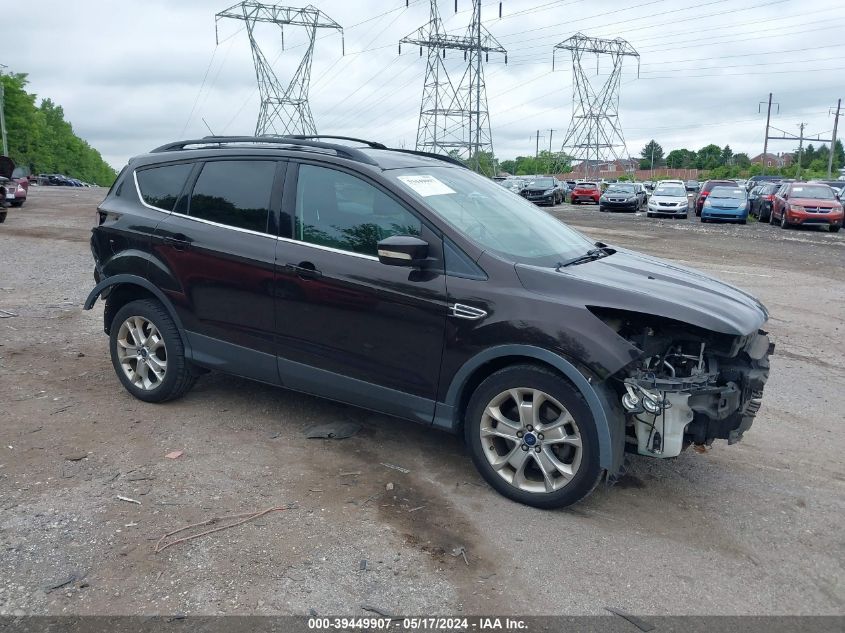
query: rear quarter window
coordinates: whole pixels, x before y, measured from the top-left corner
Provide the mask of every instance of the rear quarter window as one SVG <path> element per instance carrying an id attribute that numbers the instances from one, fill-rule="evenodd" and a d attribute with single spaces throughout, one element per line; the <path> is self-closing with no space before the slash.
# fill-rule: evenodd
<path id="1" fill-rule="evenodd" d="M 267 232 L 270 207 L 270 201 L 276 169 L 276 161 L 246 160 L 212 161 L 205 164 L 194 186 L 190 201 L 188 215 L 228 226 L 260 232 Z"/>
<path id="2" fill-rule="evenodd" d="M 148 205 L 166 211 L 172 211 L 190 173 L 193 165 L 189 163 L 176 164 L 143 169 L 135 172 L 139 190 L 142 200 Z"/>

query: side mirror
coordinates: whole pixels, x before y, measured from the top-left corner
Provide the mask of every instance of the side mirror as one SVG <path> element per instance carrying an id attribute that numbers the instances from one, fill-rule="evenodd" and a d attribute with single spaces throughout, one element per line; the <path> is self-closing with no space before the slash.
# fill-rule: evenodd
<path id="1" fill-rule="evenodd" d="M 429 245 L 423 240 L 415 236 L 399 235 L 386 238 L 378 242 L 377 247 L 379 261 L 384 265 L 411 267 L 418 267 L 427 258 Z"/>

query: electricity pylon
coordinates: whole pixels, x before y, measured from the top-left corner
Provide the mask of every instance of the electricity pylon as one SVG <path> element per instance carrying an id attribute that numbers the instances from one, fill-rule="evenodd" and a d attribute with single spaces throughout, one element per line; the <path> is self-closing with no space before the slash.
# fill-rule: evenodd
<path id="1" fill-rule="evenodd" d="M 243 1 L 215 15 L 215 30 L 220 19 L 229 18 L 244 21 L 251 47 L 261 101 L 255 134 L 259 136 L 264 135 L 317 134 L 308 99 L 311 68 L 317 29 L 328 28 L 340 31 L 343 43 L 343 28 L 321 11 L 310 5 L 303 8 L 296 8 L 262 4 L 251 1 Z M 305 26 L 308 36 L 306 51 L 288 86 L 284 88 L 257 42 L 255 28 L 258 23 L 276 24 L 280 28 L 282 47 L 284 51 L 284 26 Z"/>
<path id="2" fill-rule="evenodd" d="M 590 160 L 595 157 L 595 176 L 599 173 L 600 163 L 616 161 L 623 157 L 630 159 L 619 120 L 620 83 L 624 57 L 629 56 L 637 58 L 639 70 L 639 53 L 626 41 L 620 38 L 606 39 L 589 37 L 579 32 L 555 46 L 553 50 L 553 70 L 556 50 L 571 50 L 573 82 L 573 109 L 571 121 L 565 136 L 561 151 L 572 158 L 573 162 L 581 161 L 584 166 L 585 177 L 589 176 Z M 589 53 L 596 53 L 596 70 L 598 74 L 599 55 L 609 55 L 612 63 L 611 73 L 600 87 L 594 87 L 582 64 L 582 57 Z"/>
<path id="3" fill-rule="evenodd" d="M 428 49 L 427 62 L 416 142 L 416 150 L 455 155 L 471 162 L 476 171 L 481 171 L 480 156 L 483 151 L 492 154 L 493 148 L 482 61 L 488 61 L 490 52 L 503 54 L 507 64 L 507 52 L 481 23 L 481 0 L 473 0 L 473 18 L 464 36 L 449 35 L 445 31 L 437 6 L 437 0 L 430 0 L 430 17 L 429 22 L 401 40 L 399 52 L 403 43 L 419 46 L 421 57 L 424 49 Z M 464 61 L 468 63 L 458 84 L 452 81 L 445 64 L 447 50 L 463 51 Z"/>

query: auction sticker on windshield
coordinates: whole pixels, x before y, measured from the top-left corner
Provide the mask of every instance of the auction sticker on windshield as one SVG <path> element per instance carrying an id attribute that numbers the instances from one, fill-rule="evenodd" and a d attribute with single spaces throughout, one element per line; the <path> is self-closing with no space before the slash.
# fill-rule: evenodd
<path id="1" fill-rule="evenodd" d="M 432 175 L 406 175 L 398 176 L 398 179 L 415 191 L 415 192 L 424 197 L 439 195 L 454 194 L 456 192 L 444 183 L 433 176 Z"/>

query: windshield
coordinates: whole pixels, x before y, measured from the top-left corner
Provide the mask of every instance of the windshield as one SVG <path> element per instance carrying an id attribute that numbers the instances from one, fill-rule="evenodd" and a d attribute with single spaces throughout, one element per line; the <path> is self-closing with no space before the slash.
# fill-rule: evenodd
<path id="1" fill-rule="evenodd" d="M 745 190 L 740 188 L 720 187 L 715 187 L 712 191 L 710 195 L 711 198 L 745 198 Z"/>
<path id="2" fill-rule="evenodd" d="M 530 186 L 540 188 L 538 187 L 550 188 L 554 186 L 554 180 L 550 178 L 542 178 L 531 181 Z"/>
<path id="3" fill-rule="evenodd" d="M 826 199 L 830 200 L 835 199 L 831 188 L 825 185 L 803 185 L 792 187 L 790 194 L 798 198 L 821 199 Z"/>
<path id="4" fill-rule="evenodd" d="M 608 186 L 607 193 L 624 193 L 633 194 L 635 191 L 635 187 L 632 185 L 621 185 L 616 184 Z"/>
<path id="5" fill-rule="evenodd" d="M 660 186 L 655 189 L 653 193 L 654 196 L 681 197 L 686 197 L 686 191 L 684 187 L 676 186 Z"/>
<path id="6" fill-rule="evenodd" d="M 427 167 L 423 169 L 392 170 L 388 172 L 404 190 L 429 207 L 445 221 L 484 249 L 500 254 L 512 261 L 542 266 L 555 267 L 562 261 L 582 255 L 595 247 L 592 241 L 519 196 L 505 192 L 493 182 L 466 169 L 445 167 Z"/>

